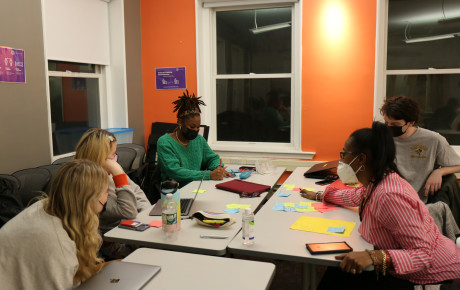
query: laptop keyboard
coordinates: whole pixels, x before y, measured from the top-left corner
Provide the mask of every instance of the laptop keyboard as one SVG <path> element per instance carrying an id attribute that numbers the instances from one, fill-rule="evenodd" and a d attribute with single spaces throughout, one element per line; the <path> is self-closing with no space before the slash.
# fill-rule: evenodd
<path id="1" fill-rule="evenodd" d="M 182 199 L 180 200 L 181 206 L 181 214 L 185 213 L 186 212 L 189 205 L 192 201 L 194 199 Z"/>

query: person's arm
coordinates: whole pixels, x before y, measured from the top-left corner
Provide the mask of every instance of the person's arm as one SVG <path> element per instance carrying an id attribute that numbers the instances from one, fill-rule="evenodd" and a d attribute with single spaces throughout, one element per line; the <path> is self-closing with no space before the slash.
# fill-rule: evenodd
<path id="1" fill-rule="evenodd" d="M 420 202 L 404 194 L 385 193 L 379 201 L 379 207 L 375 214 L 378 221 L 388 230 L 402 249 L 390 249 L 387 251 L 390 256 L 392 266 L 397 274 L 408 274 L 424 270 L 431 265 L 432 259 L 432 245 L 426 230 L 424 223 L 425 218 L 422 208 L 424 205 Z"/>
<path id="2" fill-rule="evenodd" d="M 361 199 L 363 194 L 366 189 L 362 186 L 358 187 L 350 187 L 349 189 L 337 188 L 332 184 L 327 187 L 322 196 L 323 201 L 330 203 L 339 205 L 352 207 L 359 206 Z"/>
<path id="3" fill-rule="evenodd" d="M 460 173 L 460 158 L 452 148 L 445 138 L 439 135 L 438 142 L 436 149 L 436 164 L 440 165 L 441 167 L 432 171 L 427 180 L 425 184 L 425 196 L 428 196 L 428 194 L 433 194 L 441 189 L 442 181 L 442 177 L 449 174 L 456 173 Z"/>
<path id="4" fill-rule="evenodd" d="M 183 182 L 189 182 L 195 180 L 201 180 L 201 179 L 205 171 L 199 170 L 188 169 L 181 166 L 179 158 L 178 158 L 174 149 L 168 142 L 163 142 L 159 139 L 157 148 L 158 152 L 158 158 L 161 165 L 168 178 L 174 179 L 180 183 Z M 204 179 L 206 180 L 210 180 L 210 171 L 208 170 L 205 174 Z"/>
<path id="5" fill-rule="evenodd" d="M 129 186 L 130 186 L 132 193 L 133 191 L 137 201 L 137 206 L 138 212 L 140 212 L 144 210 L 149 208 L 151 205 L 150 201 L 148 199 L 142 189 L 128 177 Z"/>
<path id="6" fill-rule="evenodd" d="M 203 155 L 203 165 L 207 168 L 212 171 L 213 170 L 220 166 L 225 166 L 221 163 L 219 155 L 214 152 L 210 147 L 204 138 L 202 139 Z"/>
<path id="7" fill-rule="evenodd" d="M 109 184 L 109 194 L 107 202 L 106 211 L 101 214 L 101 223 L 106 224 L 121 219 L 132 219 L 136 217 L 138 213 L 137 208 L 136 197 L 129 184 L 127 175 L 124 173 L 113 177 L 113 181 L 115 186 Z"/>

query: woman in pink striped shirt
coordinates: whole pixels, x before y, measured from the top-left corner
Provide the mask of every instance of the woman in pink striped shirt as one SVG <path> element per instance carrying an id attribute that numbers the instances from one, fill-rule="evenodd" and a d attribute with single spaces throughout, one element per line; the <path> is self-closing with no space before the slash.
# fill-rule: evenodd
<path id="1" fill-rule="evenodd" d="M 335 256 L 342 261 L 340 267 L 343 272 L 335 271 L 341 278 L 323 279 L 321 287 L 325 289 L 332 289 L 333 285 L 339 285 L 341 289 L 347 289 L 347 282 L 354 289 L 370 289 L 369 287 L 385 289 L 389 287 L 396 289 L 413 289 L 413 285 L 438 283 L 460 278 L 460 251 L 452 241 L 440 233 L 426 207 L 410 184 L 399 175 L 395 162 L 395 146 L 387 127 L 383 123 L 374 122 L 372 128 L 359 129 L 350 135 L 341 152 L 341 163 L 338 168 L 338 174 L 344 183 L 360 181 L 364 187 L 362 191 L 337 189 L 329 185 L 322 197 L 326 202 L 346 206 L 360 206 L 359 214 L 362 221 L 359 231 L 363 238 L 374 246 L 375 250 L 351 253 Z M 363 271 L 369 265 L 374 265 L 376 272 Z M 381 276 L 378 281 L 374 273 Z"/>

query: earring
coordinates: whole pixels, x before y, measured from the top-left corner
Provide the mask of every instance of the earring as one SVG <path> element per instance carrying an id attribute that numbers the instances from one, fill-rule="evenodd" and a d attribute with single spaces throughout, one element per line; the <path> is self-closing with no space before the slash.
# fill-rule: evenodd
<path id="1" fill-rule="evenodd" d="M 365 166 L 366 165 L 362 164 L 359 170 L 360 171 L 364 171 L 365 170 Z"/>

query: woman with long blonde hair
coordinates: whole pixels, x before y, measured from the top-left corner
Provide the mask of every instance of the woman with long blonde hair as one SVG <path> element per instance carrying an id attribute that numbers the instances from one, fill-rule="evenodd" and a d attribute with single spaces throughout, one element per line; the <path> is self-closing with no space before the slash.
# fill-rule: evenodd
<path id="1" fill-rule="evenodd" d="M 76 147 L 76 154 L 74 159 L 88 159 L 104 167 L 110 176 L 109 181 L 109 187 L 107 207 L 106 211 L 100 215 L 100 229 L 103 233 L 118 225 L 122 219 L 134 219 L 140 211 L 144 210 L 150 207 L 151 205 L 142 189 L 127 176 L 120 165 L 116 162 L 117 158 L 116 152 L 117 146 L 117 142 L 116 138 L 112 133 L 102 129 L 96 128 L 91 128 L 82 137 Z"/>
<path id="2" fill-rule="evenodd" d="M 0 229 L 0 259 L 1 287 L 5 289 L 70 289 L 91 277 L 99 270 L 99 264 L 103 261 L 97 255 L 102 242 L 101 236 L 98 230 L 99 222 L 98 214 L 104 210 L 107 201 L 108 179 L 106 171 L 100 166 L 88 160 L 74 160 L 63 165 L 57 172 L 53 180 L 48 198 L 39 201 L 27 208 L 11 220 Z"/>

